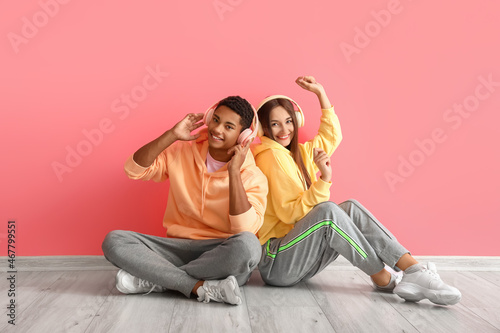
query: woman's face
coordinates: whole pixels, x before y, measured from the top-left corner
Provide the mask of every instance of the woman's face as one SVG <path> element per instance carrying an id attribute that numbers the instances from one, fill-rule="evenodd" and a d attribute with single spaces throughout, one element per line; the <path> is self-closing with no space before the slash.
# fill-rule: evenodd
<path id="1" fill-rule="evenodd" d="M 292 117 L 288 113 L 284 107 L 280 106 L 276 106 L 270 113 L 270 125 L 271 131 L 275 139 L 275 141 L 286 147 L 290 144 L 293 138 L 294 134 L 294 129 Z"/>

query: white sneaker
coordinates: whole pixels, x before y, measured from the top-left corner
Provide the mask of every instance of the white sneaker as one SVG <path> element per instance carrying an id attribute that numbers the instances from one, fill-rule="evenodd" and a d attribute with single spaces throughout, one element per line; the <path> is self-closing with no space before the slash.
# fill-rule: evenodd
<path id="1" fill-rule="evenodd" d="M 380 286 L 373 281 L 373 279 L 371 279 L 373 285 L 375 290 L 383 292 L 387 292 L 392 293 L 395 287 L 398 285 L 402 278 L 402 275 L 393 273 L 391 273 L 391 278 L 389 283 L 385 286 Z"/>
<path id="2" fill-rule="evenodd" d="M 144 293 L 148 294 L 152 292 L 164 292 L 168 289 L 165 288 L 134 276 L 120 268 L 116 276 L 116 287 L 121 293 L 128 294 Z"/>
<path id="3" fill-rule="evenodd" d="M 234 276 L 230 276 L 224 280 L 205 281 L 202 286 L 197 289 L 198 301 L 202 302 L 207 303 L 211 300 L 218 302 L 222 302 L 231 304 L 238 305 L 242 303 L 241 295 L 237 280 Z"/>
<path id="4" fill-rule="evenodd" d="M 435 264 L 429 262 L 427 268 L 420 264 L 421 269 L 411 273 L 404 273 L 403 277 L 400 283 L 395 287 L 394 292 L 400 297 L 408 301 L 417 302 L 423 299 L 428 299 L 435 304 L 446 305 L 452 305 L 458 303 L 461 298 L 461 294 L 459 290 L 444 283 L 441 279 L 437 272 Z"/>

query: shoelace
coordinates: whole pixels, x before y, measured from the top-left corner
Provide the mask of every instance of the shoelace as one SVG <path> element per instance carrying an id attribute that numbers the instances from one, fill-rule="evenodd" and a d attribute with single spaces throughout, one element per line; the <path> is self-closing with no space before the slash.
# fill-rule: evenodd
<path id="1" fill-rule="evenodd" d="M 206 291 L 206 295 L 211 297 L 215 300 L 218 300 L 223 301 L 224 299 L 221 290 L 215 286 L 209 286 Z"/>
<path id="2" fill-rule="evenodd" d="M 438 273 L 437 274 L 437 269 L 436 265 L 432 262 L 428 262 L 426 271 L 435 278 L 440 279 L 440 277 Z"/>
<path id="3" fill-rule="evenodd" d="M 138 283 L 140 288 L 141 287 L 147 287 L 151 286 L 151 289 L 145 294 L 142 295 L 147 295 L 151 293 L 155 288 L 157 285 L 145 280 L 141 279 L 140 278 Z"/>

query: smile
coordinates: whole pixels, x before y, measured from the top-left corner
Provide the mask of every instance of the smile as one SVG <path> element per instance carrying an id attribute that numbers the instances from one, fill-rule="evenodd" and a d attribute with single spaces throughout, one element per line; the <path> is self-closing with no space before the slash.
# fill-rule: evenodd
<path id="1" fill-rule="evenodd" d="M 288 135 L 284 136 L 277 136 L 277 138 L 281 140 L 285 140 L 289 138 L 290 136 L 291 135 Z"/>
<path id="2" fill-rule="evenodd" d="M 211 135 L 211 136 L 214 140 L 219 141 L 223 141 L 223 139 L 212 134 Z"/>

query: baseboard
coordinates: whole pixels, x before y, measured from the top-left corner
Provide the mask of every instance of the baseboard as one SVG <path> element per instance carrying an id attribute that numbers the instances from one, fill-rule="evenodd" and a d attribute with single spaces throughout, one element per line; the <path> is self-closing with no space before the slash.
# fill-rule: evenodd
<path id="1" fill-rule="evenodd" d="M 431 262 L 435 263 L 438 270 L 441 271 L 500 271 L 500 256 L 422 256 L 414 255 L 415 259 L 421 263 L 424 264 Z M 353 270 L 358 269 L 353 266 L 344 258 L 339 256 L 336 260 L 327 267 L 328 270 L 332 269 L 343 270 Z"/>
<path id="2" fill-rule="evenodd" d="M 15 267 L 17 271 L 65 271 L 88 270 L 112 270 L 116 268 L 103 257 L 105 256 L 92 256 L 18 256 L 15 260 Z M 0 257 L 0 266 L 3 272 L 7 271 L 9 267 L 8 258 L 6 257 Z"/>
<path id="3" fill-rule="evenodd" d="M 15 258 L 15 271 L 67 271 L 90 270 L 113 270 L 118 269 L 101 256 L 24 256 Z M 430 261 L 434 262 L 440 271 L 500 271 L 500 257 L 496 256 L 414 256 L 418 261 L 424 263 Z M 357 268 L 353 266 L 343 257 L 340 257 L 326 268 L 328 270 L 356 270 Z M 9 266 L 8 257 L 4 256 L 0 258 L 0 267 L 2 272 L 10 271 Z"/>

